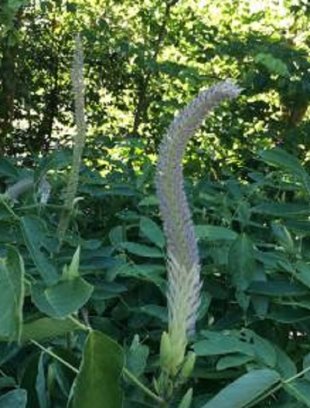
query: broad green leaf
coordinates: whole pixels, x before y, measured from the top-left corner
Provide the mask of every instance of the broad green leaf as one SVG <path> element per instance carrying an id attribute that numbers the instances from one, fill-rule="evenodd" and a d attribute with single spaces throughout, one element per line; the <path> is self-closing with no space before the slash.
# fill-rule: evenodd
<path id="1" fill-rule="evenodd" d="M 131 222 L 134 223 L 138 222 L 140 219 L 140 215 L 137 211 L 133 211 L 127 209 L 117 213 L 117 218 L 118 218 L 123 221 L 131 223 Z"/>
<path id="2" fill-rule="evenodd" d="M 273 346 L 276 352 L 277 360 L 275 367 L 276 371 L 281 375 L 282 379 L 287 379 L 296 375 L 297 371 L 296 366 L 292 359 L 281 349 L 275 344 L 273 344 Z"/>
<path id="3" fill-rule="evenodd" d="M 26 3 L 26 1 L 24 0 L 9 0 L 8 3 L 9 8 L 10 8 L 15 11 L 17 11 L 22 5 Z"/>
<path id="4" fill-rule="evenodd" d="M 275 320 L 275 321 L 287 324 L 295 323 L 305 321 L 309 321 L 310 318 L 308 310 L 300 309 L 284 306 L 278 305 L 274 305 L 269 313 L 268 312 L 267 318 Z"/>
<path id="5" fill-rule="evenodd" d="M 158 198 L 154 195 L 150 195 L 141 200 L 138 205 L 141 206 L 158 206 L 159 200 L 158 202 Z"/>
<path id="6" fill-rule="evenodd" d="M 88 254 L 92 253 L 90 252 L 92 251 L 96 251 L 97 249 L 100 253 L 100 251 L 104 251 L 104 249 L 102 246 L 102 241 L 98 239 L 88 239 L 86 240 L 82 240 L 82 242 L 78 244 L 81 245 L 83 249 L 88 250 L 89 250 Z M 79 240 L 81 239 L 80 237 Z"/>
<path id="7" fill-rule="evenodd" d="M 33 284 L 30 289 L 32 301 L 39 310 L 40 311 L 45 314 L 49 316 L 55 317 L 57 314 L 56 312 L 47 299 L 45 289 L 46 291 L 46 287 L 43 283 L 39 283 L 37 284 Z"/>
<path id="8" fill-rule="evenodd" d="M 159 287 L 165 292 L 166 290 L 166 281 L 163 276 L 162 276 L 166 269 L 164 265 L 155 264 L 151 264 L 146 264 L 141 265 L 131 264 L 127 264 L 120 266 L 117 271 L 117 275 L 128 277 L 132 277 L 144 281 L 152 282 Z"/>
<path id="9" fill-rule="evenodd" d="M 24 300 L 24 267 L 23 260 L 17 251 L 11 247 L 9 247 L 6 259 L 0 258 L 0 308 L 1 312 L 0 317 L 0 336 L 12 340 L 19 341 L 21 333 L 22 323 L 23 317 L 22 312 Z"/>
<path id="10" fill-rule="evenodd" d="M 27 394 L 25 390 L 21 389 L 17 389 L 12 391 L 11 391 L 0 397 L 0 408 L 26 408 L 27 402 Z"/>
<path id="11" fill-rule="evenodd" d="M 224 388 L 213 398 L 201 408 L 241 408 L 245 407 L 271 388 L 273 386 L 278 383 L 281 379 L 277 372 L 269 369 L 257 369 L 259 370 L 254 370 L 242 376 Z"/>
<path id="12" fill-rule="evenodd" d="M 277 269 L 281 270 L 282 271 L 288 272 L 290 275 L 294 273 L 295 272 L 293 264 L 287 259 L 283 259 L 278 262 Z"/>
<path id="13" fill-rule="evenodd" d="M 73 394 L 70 403 L 70 408 L 121 408 L 123 397 L 120 385 L 120 378 L 123 367 L 124 361 L 123 351 L 119 345 L 107 336 L 97 331 L 92 331 L 88 336 L 84 348 L 81 366 L 73 387 Z"/>
<path id="14" fill-rule="evenodd" d="M 141 217 L 140 222 L 140 230 L 142 233 L 144 235 L 154 244 L 161 249 L 163 249 L 165 245 L 165 238 L 163 233 L 161 229 L 154 221 L 149 218 L 145 217 Z"/>
<path id="15" fill-rule="evenodd" d="M 304 375 L 305 379 L 308 379 L 306 380 L 310 381 L 310 353 L 309 353 L 304 357 L 303 362 L 303 370 L 309 369 L 307 370 L 309 371 L 306 371 Z"/>
<path id="16" fill-rule="evenodd" d="M 104 281 L 96 284 L 95 288 L 94 286 L 94 291 L 92 295 L 92 299 L 95 300 L 102 300 L 111 299 L 117 297 L 122 293 L 126 292 L 129 289 L 124 284 L 113 282 L 104 282 Z"/>
<path id="17" fill-rule="evenodd" d="M 145 305 L 138 308 L 137 307 L 137 311 L 141 312 L 153 317 L 157 318 L 163 322 L 163 323 L 167 323 L 168 321 L 168 315 L 167 310 L 165 307 L 157 306 L 159 305 L 154 305 L 150 304 L 152 305 Z"/>
<path id="18" fill-rule="evenodd" d="M 244 292 L 244 290 L 237 289 L 235 292 L 235 298 L 241 308 L 244 312 L 246 312 L 250 305 L 250 303 L 251 299 L 249 295 Z"/>
<path id="19" fill-rule="evenodd" d="M 289 77 L 290 73 L 287 66 L 283 61 L 282 59 L 274 57 L 272 54 L 268 53 L 259 53 L 255 55 L 255 62 L 260 64 L 264 66 L 271 74 L 274 74 L 279 75 L 283 77 Z"/>
<path id="20" fill-rule="evenodd" d="M 284 383 L 284 388 L 288 393 L 294 397 L 299 401 L 303 403 L 306 407 L 310 407 L 310 382 L 304 379 L 297 379 L 288 383 Z"/>
<path id="21" fill-rule="evenodd" d="M 266 314 L 267 314 L 270 300 L 265 296 L 252 294 L 251 297 L 251 302 L 256 313 L 259 318 L 261 319 L 265 318 Z M 252 283 L 256 281 L 266 282 L 267 280 L 265 268 L 263 264 L 261 263 L 257 263 L 255 271 L 255 275 L 254 280 L 250 285 L 250 287 Z"/>
<path id="22" fill-rule="evenodd" d="M 4 364 L 12 358 L 20 351 L 20 347 L 16 344 L 18 343 L 9 343 L 6 341 L 1 341 L 0 344 L 0 365 L 2 365 Z"/>
<path id="23" fill-rule="evenodd" d="M 220 241 L 225 240 L 229 241 L 234 240 L 237 238 L 237 233 L 227 228 L 218 226 L 210 225 L 195 225 L 195 230 L 197 238 L 201 239 L 205 239 L 211 241 Z"/>
<path id="24" fill-rule="evenodd" d="M 266 281 L 268 282 L 260 281 L 253 281 L 247 289 L 247 292 L 252 294 L 268 296 L 273 297 L 283 297 L 300 296 L 304 296 L 309 293 L 308 289 L 301 285 L 296 283 L 282 280 L 276 280 L 272 281 Z"/>
<path id="25" fill-rule="evenodd" d="M 270 269 L 275 269 L 277 270 L 279 266 L 279 263 L 287 261 L 287 258 L 281 253 L 273 251 L 268 252 L 256 250 L 255 252 L 255 256 L 257 260 L 265 266 L 265 268 Z M 254 279 L 257 280 L 263 280 L 261 279 Z"/>
<path id="26" fill-rule="evenodd" d="M 61 150 L 57 149 L 44 157 L 45 158 L 41 159 L 38 167 L 35 171 L 35 180 L 39 180 L 47 174 L 48 170 L 53 170 L 53 171 L 64 168 L 71 164 L 72 160 L 72 156 L 71 152 L 65 150 Z"/>
<path id="27" fill-rule="evenodd" d="M 110 241 L 113 246 L 117 246 L 123 242 L 126 241 L 126 236 L 125 229 L 123 226 L 119 225 L 115 227 L 109 232 L 109 237 Z"/>
<path id="28" fill-rule="evenodd" d="M 282 218 L 289 217 L 293 217 L 297 215 L 309 215 L 310 211 L 310 206 L 307 204 L 283 203 L 270 202 L 266 203 L 259 204 L 250 210 L 254 213 L 264 214 L 272 216 L 278 216 Z"/>
<path id="29" fill-rule="evenodd" d="M 0 389 L 5 389 L 5 388 L 9 389 L 13 389 L 17 387 L 17 383 L 15 379 L 13 377 L 9 376 L 5 376 L 0 378 Z"/>
<path id="30" fill-rule="evenodd" d="M 232 362 L 236 356 L 236 359 L 242 355 L 247 356 L 252 360 L 254 359 L 272 368 L 276 365 L 277 357 L 276 352 L 272 344 L 249 329 L 243 329 L 241 330 L 236 330 L 220 332 L 202 331 L 201 334 L 208 339 L 206 340 L 202 340 L 194 344 L 194 350 L 197 355 L 213 355 L 234 354 L 231 360 Z M 226 364 L 225 359 L 221 364 Z"/>
<path id="31" fill-rule="evenodd" d="M 246 234 L 240 234 L 232 244 L 229 251 L 228 267 L 232 277 L 232 281 L 238 290 L 242 291 L 248 288 L 248 287 L 252 281 L 255 274 L 255 267 L 254 250 L 252 242 Z"/>
<path id="32" fill-rule="evenodd" d="M 18 177 L 18 172 L 14 165 L 6 158 L 2 157 L 0 159 L 0 174 L 4 176 L 12 178 L 14 180 L 16 180 Z"/>
<path id="33" fill-rule="evenodd" d="M 0 228 L 1 226 L 1 241 L 7 244 L 9 241 L 10 236 L 8 231 L 9 225 L 12 221 L 13 217 L 13 213 L 10 210 L 11 206 L 12 205 L 8 203 L 8 198 L 0 193 L 0 219 L 2 222 Z M 4 223 L 5 220 L 8 223 Z"/>
<path id="34" fill-rule="evenodd" d="M 235 336 L 230 335 L 229 333 L 223 332 L 221 333 L 208 331 L 204 331 L 203 334 L 206 339 L 194 343 L 194 351 L 197 356 L 204 356 L 223 355 L 231 353 L 240 353 L 249 356 L 254 357 L 255 353 L 251 345 L 244 342 L 239 339 Z"/>
<path id="35" fill-rule="evenodd" d="M 31 340 L 39 341 L 43 340 L 50 339 L 67 334 L 80 329 L 80 326 L 72 320 L 68 318 L 66 319 L 56 319 L 45 317 L 33 321 L 29 323 L 25 323 L 22 328 L 21 342 L 27 342 Z"/>
<path id="36" fill-rule="evenodd" d="M 264 363 L 267 367 L 273 368 L 276 366 L 277 360 L 277 354 L 275 349 L 272 343 L 251 331 L 246 329 L 245 328 L 244 332 L 248 333 L 249 339 L 249 341 L 252 345 L 257 359 Z"/>
<path id="37" fill-rule="evenodd" d="M 304 177 L 308 177 L 306 172 L 296 157 L 279 148 L 273 148 L 273 149 L 261 151 L 259 154 L 263 161 L 264 161 L 280 168 L 287 171 L 291 174 Z"/>
<path id="38" fill-rule="evenodd" d="M 310 234 L 310 224 L 308 220 L 304 220 L 288 219 L 290 220 L 286 220 L 285 223 L 286 227 L 296 234 L 300 235 L 304 235 L 309 236 Z"/>
<path id="39" fill-rule="evenodd" d="M 43 279 L 47 285 L 54 284 L 58 279 L 58 275 L 56 270 L 53 264 L 49 260 L 46 256 L 41 250 L 42 244 L 44 237 L 44 226 L 40 218 L 31 216 L 26 216 L 21 218 L 21 227 L 25 242 L 25 243 L 34 263 L 36 266 Z"/>
<path id="40" fill-rule="evenodd" d="M 275 236 L 279 244 L 290 254 L 294 254 L 295 252 L 295 247 L 294 242 L 290 233 L 286 227 L 277 222 L 273 222 L 271 225 L 273 233 Z"/>
<path id="41" fill-rule="evenodd" d="M 309 298 L 307 299 L 302 298 L 301 300 L 291 300 L 281 299 L 280 304 L 285 306 L 289 306 L 293 308 L 303 308 L 309 310 L 310 310 L 310 300 Z"/>
<path id="42" fill-rule="evenodd" d="M 299 261 L 296 265 L 296 272 L 294 273 L 294 277 L 299 281 L 309 288 L 310 288 L 310 265 L 306 264 L 305 262 Z"/>
<path id="43" fill-rule="evenodd" d="M 55 313 L 52 317 L 56 317 L 61 318 L 65 317 L 77 311 L 88 301 L 93 291 L 93 286 L 91 285 L 82 278 L 77 278 L 67 281 L 62 281 L 53 286 L 49 287 L 45 290 L 46 299 L 51 306 Z"/>
<path id="44" fill-rule="evenodd" d="M 259 295 L 251 295 L 251 302 L 255 311 L 255 312 L 259 319 L 263 319 L 267 316 L 270 301 L 268 297 Z"/>
<path id="45" fill-rule="evenodd" d="M 148 355 L 149 355 L 149 348 L 145 345 L 141 344 L 140 340 L 138 335 L 135 335 L 131 345 L 126 354 L 126 365 L 129 370 L 137 377 L 139 377 L 143 374 L 146 367 Z"/>
<path id="46" fill-rule="evenodd" d="M 229 368 L 238 367 L 247 363 L 251 361 L 253 361 L 253 357 L 247 355 L 235 353 L 236 354 L 231 354 L 223 357 L 218 360 L 216 365 L 216 369 L 219 370 L 225 370 Z"/>
<path id="47" fill-rule="evenodd" d="M 155 247 L 151 247 L 146 245 L 134 243 L 135 242 L 123 242 L 121 245 L 122 248 L 135 255 L 142 256 L 140 257 L 155 258 L 163 258 L 164 256 L 163 252 L 157 248 Z"/>
<path id="48" fill-rule="evenodd" d="M 50 400 L 48 391 L 47 386 L 47 380 L 44 368 L 44 363 L 45 353 L 41 353 L 38 362 L 38 367 L 35 385 L 36 392 L 39 403 L 39 407 L 42 408 L 49 408 L 50 406 Z"/>
<path id="49" fill-rule="evenodd" d="M 177 407 L 178 408 L 190 408 L 191 406 L 193 393 L 193 389 L 191 388 L 190 388 L 183 397 L 181 401 Z"/>
<path id="50" fill-rule="evenodd" d="M 36 387 L 38 377 L 39 363 L 40 359 L 48 360 L 47 356 L 43 357 L 44 353 L 40 352 L 37 348 L 36 351 L 30 354 L 24 364 L 22 373 L 20 381 L 20 385 L 27 393 L 27 407 L 41 408 Z M 42 378 L 40 374 L 39 376 L 40 377 L 39 383 Z"/>

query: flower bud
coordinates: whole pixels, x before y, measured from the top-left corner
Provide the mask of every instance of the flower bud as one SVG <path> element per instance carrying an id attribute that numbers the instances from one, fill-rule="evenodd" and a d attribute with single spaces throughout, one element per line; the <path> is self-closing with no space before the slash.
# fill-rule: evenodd
<path id="1" fill-rule="evenodd" d="M 190 351 L 185 358 L 184 363 L 181 370 L 180 375 L 181 378 L 186 379 L 190 377 L 192 373 L 195 363 L 196 359 L 196 355 L 194 352 Z"/>
<path id="2" fill-rule="evenodd" d="M 186 393 L 182 399 L 182 400 L 178 406 L 178 408 L 190 408 L 192 400 L 193 391 L 191 387 Z"/>
<path id="3" fill-rule="evenodd" d="M 169 372 L 170 370 L 172 355 L 172 349 L 171 345 L 170 338 L 167 332 L 163 332 L 162 337 L 161 335 L 160 352 L 160 365 L 162 369 Z"/>

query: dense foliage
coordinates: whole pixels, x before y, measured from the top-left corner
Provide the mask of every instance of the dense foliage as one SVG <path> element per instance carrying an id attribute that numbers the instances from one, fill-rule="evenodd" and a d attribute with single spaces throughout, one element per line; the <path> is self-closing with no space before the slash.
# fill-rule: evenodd
<path id="1" fill-rule="evenodd" d="M 0 330 L 0 407 L 14 408 L 153 407 L 231 408 L 268 407 L 295 408 L 310 407 L 310 176 L 309 172 L 310 32 L 310 8 L 308 1 L 192 0 L 113 0 L 2 0 L 0 7 Z M 166 246 L 154 183 L 158 146 L 175 113 L 202 89 L 230 76 L 244 90 L 237 99 L 221 106 L 210 116 L 188 148 L 184 164 L 186 189 L 198 239 L 203 286 L 196 333 L 187 348 L 196 354 L 195 366 L 184 373 L 183 366 L 168 389 L 162 386 L 160 342 L 169 320 L 167 311 Z M 83 97 L 83 89 L 72 91 L 71 63 L 76 52 L 75 34 L 79 32 L 84 50 L 84 73 L 87 129 L 84 147 L 82 123 L 75 130 L 73 110 L 77 122 L 83 118 L 83 106 L 78 108 L 78 94 Z"/>

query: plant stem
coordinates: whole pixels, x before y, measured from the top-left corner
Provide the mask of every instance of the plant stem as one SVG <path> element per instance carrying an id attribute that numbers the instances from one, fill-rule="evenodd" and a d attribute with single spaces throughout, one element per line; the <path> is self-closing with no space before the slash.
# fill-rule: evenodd
<path id="1" fill-rule="evenodd" d="M 306 372 L 310 371 L 310 366 L 304 369 L 293 376 L 285 380 L 284 380 L 279 384 L 272 388 L 260 397 L 253 402 L 249 404 L 248 404 L 246 408 L 250 408 L 262 401 L 280 389 L 284 384 L 288 384 L 305 374 Z"/>
<path id="2" fill-rule="evenodd" d="M 20 221 L 20 216 L 19 218 L 10 206 L 7 201 L 6 195 L 0 194 L 0 202 L 4 205 L 7 210 L 12 216 L 16 221 Z"/>
<path id="3" fill-rule="evenodd" d="M 78 374 L 79 372 L 80 371 L 65 360 L 58 356 L 57 354 L 50 350 L 46 348 L 39 343 L 34 340 L 31 340 L 31 343 L 35 345 L 43 351 L 49 355 L 57 360 L 75 373 Z"/>
<path id="4" fill-rule="evenodd" d="M 286 380 L 283 381 L 283 384 L 287 384 L 293 381 L 297 378 L 301 377 L 303 375 L 307 372 L 310 371 L 310 366 L 307 367 L 295 375 Z"/>
<path id="5" fill-rule="evenodd" d="M 124 375 L 132 382 L 136 385 L 146 394 L 154 400 L 161 404 L 161 405 L 165 404 L 165 401 L 159 396 L 153 392 L 137 379 L 128 369 L 124 367 L 123 370 Z"/>
<path id="6" fill-rule="evenodd" d="M 77 325 L 81 330 L 89 332 L 93 330 L 92 329 L 91 327 L 86 325 L 82 323 L 76 318 L 72 316 L 69 316 L 69 319 Z"/>

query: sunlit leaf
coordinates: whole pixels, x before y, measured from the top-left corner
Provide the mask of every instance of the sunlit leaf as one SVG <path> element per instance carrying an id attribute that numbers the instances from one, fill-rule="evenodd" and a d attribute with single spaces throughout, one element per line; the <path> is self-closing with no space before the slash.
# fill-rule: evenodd
<path id="1" fill-rule="evenodd" d="M 233 231 L 227 228 L 211 225 L 196 225 L 195 227 L 195 231 L 198 238 L 207 240 L 212 241 L 220 241 L 225 240 L 223 241 L 229 240 L 227 241 L 235 240 L 237 236 L 237 234 Z"/>
<path id="2" fill-rule="evenodd" d="M 31 322 L 23 324 L 22 331 L 21 342 L 27 342 L 31 340 L 40 341 L 54 338 L 59 336 L 63 336 L 81 328 L 74 320 L 68 318 L 66 319 L 56 319 L 45 317 L 44 318 L 40 318 Z"/>
<path id="3" fill-rule="evenodd" d="M 261 369 L 257 370 L 254 370 L 242 376 L 224 388 L 213 398 L 201 408 L 241 408 L 245 407 L 273 386 L 279 382 L 281 378 L 277 372 L 269 369 Z"/>
<path id="4" fill-rule="evenodd" d="M 132 242 L 124 242 L 121 244 L 122 248 L 126 249 L 129 253 L 143 257 L 152 258 L 163 258 L 164 256 L 163 252 L 157 248 L 156 247 L 152 247 L 145 245 Z"/>
<path id="5" fill-rule="evenodd" d="M 55 267 L 47 257 L 41 250 L 44 233 L 44 225 L 41 219 L 37 217 L 30 216 L 26 216 L 21 218 L 21 227 L 25 242 L 33 261 L 42 277 L 47 284 L 51 284 L 55 283 L 58 279 L 58 274 Z"/>
<path id="6" fill-rule="evenodd" d="M 73 388 L 73 392 L 69 407 L 72 408 L 121 408 L 123 397 L 120 385 L 120 377 L 124 362 L 123 353 L 121 347 L 110 338 L 99 332 L 94 331 L 89 334 L 84 347 L 82 362 Z"/>
<path id="7" fill-rule="evenodd" d="M 142 217 L 140 221 L 140 229 L 143 234 L 144 235 L 154 244 L 160 248 L 162 249 L 165 245 L 165 240 L 164 235 L 161 229 L 154 221 L 147 217 Z"/>

